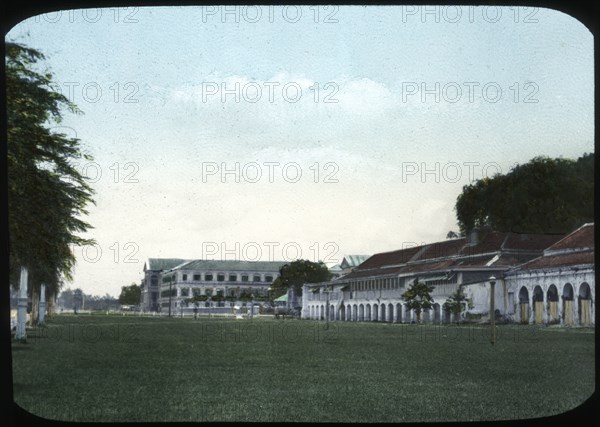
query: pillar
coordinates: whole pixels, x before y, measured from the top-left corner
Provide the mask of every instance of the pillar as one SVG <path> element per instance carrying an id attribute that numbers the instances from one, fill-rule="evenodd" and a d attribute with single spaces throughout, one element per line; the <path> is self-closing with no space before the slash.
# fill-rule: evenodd
<path id="1" fill-rule="evenodd" d="M 45 294 L 46 288 L 45 284 L 41 284 L 40 295 L 40 299 L 38 305 L 38 324 L 39 326 L 43 325 L 45 321 L 46 305 L 46 299 Z"/>
<path id="2" fill-rule="evenodd" d="M 27 295 L 28 273 L 27 269 L 25 267 L 21 267 L 19 289 L 18 303 L 17 316 L 17 326 L 15 338 L 18 340 L 26 340 L 26 332 L 27 310 Z"/>

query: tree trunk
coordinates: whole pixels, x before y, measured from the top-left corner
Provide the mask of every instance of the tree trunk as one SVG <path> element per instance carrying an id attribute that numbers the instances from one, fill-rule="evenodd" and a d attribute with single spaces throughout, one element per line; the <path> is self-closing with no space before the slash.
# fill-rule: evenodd
<path id="1" fill-rule="evenodd" d="M 48 295 L 48 292 L 47 295 L 47 317 L 50 318 L 54 314 L 55 304 L 55 300 L 54 295 Z"/>

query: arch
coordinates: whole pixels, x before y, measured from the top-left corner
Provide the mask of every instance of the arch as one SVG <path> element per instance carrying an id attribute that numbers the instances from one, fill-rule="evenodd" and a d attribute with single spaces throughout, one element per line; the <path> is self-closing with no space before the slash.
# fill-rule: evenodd
<path id="1" fill-rule="evenodd" d="M 553 323 L 551 324 L 559 323 L 560 320 L 558 310 L 558 302 L 559 300 L 558 291 L 555 285 L 551 284 L 548 288 L 546 295 L 547 303 L 548 323 Z"/>
<path id="2" fill-rule="evenodd" d="M 349 303 L 346 307 L 346 316 L 344 320 L 346 321 L 350 321 L 352 316 L 352 307 Z"/>
<path id="3" fill-rule="evenodd" d="M 363 304 L 361 304 L 359 305 L 358 314 L 358 321 L 364 321 L 365 312 L 365 308 Z"/>
<path id="4" fill-rule="evenodd" d="M 339 315 L 339 320 L 343 320 L 342 321 L 346 320 L 346 309 L 345 305 L 341 304 L 339 310 L 338 317 Z"/>
<path id="5" fill-rule="evenodd" d="M 387 309 L 387 319 L 386 321 L 391 323 L 394 321 L 393 314 L 393 304 L 391 303 L 389 303 Z"/>
<path id="6" fill-rule="evenodd" d="M 401 303 L 397 303 L 396 306 L 396 313 L 395 322 L 402 322 L 403 318 L 402 317 L 403 312 L 402 311 L 402 305 Z"/>
<path id="7" fill-rule="evenodd" d="M 379 317 L 380 321 L 385 322 L 386 320 L 386 306 L 385 304 L 381 304 L 380 307 L 380 315 Z"/>
<path id="8" fill-rule="evenodd" d="M 332 303 L 329 308 L 329 320 L 336 320 L 335 306 Z"/>
<path id="9" fill-rule="evenodd" d="M 540 285 L 536 285 L 534 288 L 532 297 L 534 317 L 535 324 L 544 324 L 544 312 L 543 295 L 543 291 Z"/>
<path id="10" fill-rule="evenodd" d="M 436 303 L 434 303 L 432 308 L 433 310 L 433 322 L 437 324 L 439 324 L 441 321 L 441 309 L 440 304 Z"/>
<path id="11" fill-rule="evenodd" d="M 371 321 L 371 306 L 370 304 L 366 304 L 365 307 L 365 320 L 367 321 Z"/>
<path id="12" fill-rule="evenodd" d="M 573 287 L 570 283 L 566 283 L 563 287 L 562 294 L 562 299 L 563 311 L 562 316 L 564 325 L 573 325 L 574 323 L 573 297 L 574 297 Z"/>
<path id="13" fill-rule="evenodd" d="M 357 321 L 358 319 L 358 307 L 355 303 L 353 306 L 352 313 L 352 321 Z"/>
<path id="14" fill-rule="evenodd" d="M 519 292 L 520 319 L 521 323 L 529 323 L 529 293 L 526 287 L 522 286 Z"/>
<path id="15" fill-rule="evenodd" d="M 378 321 L 379 313 L 379 308 L 378 304 L 373 304 L 371 314 L 371 321 Z"/>
<path id="16" fill-rule="evenodd" d="M 579 319 L 579 323 L 583 326 L 587 326 L 593 324 L 592 320 L 591 293 L 590 286 L 585 282 L 580 285 L 579 290 L 578 301 Z"/>

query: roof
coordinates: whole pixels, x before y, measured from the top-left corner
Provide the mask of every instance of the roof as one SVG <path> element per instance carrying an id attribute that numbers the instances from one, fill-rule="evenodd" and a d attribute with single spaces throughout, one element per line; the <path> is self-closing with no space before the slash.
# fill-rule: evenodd
<path id="1" fill-rule="evenodd" d="M 198 259 L 185 262 L 181 264 L 174 266 L 175 269 L 180 270 L 193 270 L 232 271 L 269 272 L 278 273 L 281 267 L 287 263 L 284 261 L 254 261 L 232 260 L 202 260 Z"/>
<path id="2" fill-rule="evenodd" d="M 372 256 L 343 279 L 351 279 L 372 276 L 394 276 L 399 275 L 463 269 L 491 269 L 506 268 L 525 263 L 539 257 L 544 249 L 560 240 L 565 235 L 543 234 L 520 234 L 509 232 L 501 232 L 491 231 L 483 235 L 478 243 L 472 244 L 465 238 L 454 239 L 377 254 Z"/>
<path id="3" fill-rule="evenodd" d="M 594 223 L 586 223 L 551 246 L 546 250 L 550 251 L 554 251 L 566 249 L 573 249 L 594 248 Z"/>
<path id="4" fill-rule="evenodd" d="M 181 264 L 187 260 L 176 258 L 150 258 L 146 260 L 144 267 L 144 271 L 151 270 L 156 271 L 167 270 L 175 267 Z"/>
<path id="5" fill-rule="evenodd" d="M 585 251 L 581 251 L 569 253 L 545 256 L 539 257 L 520 266 L 514 271 L 516 272 L 525 270 L 529 270 L 547 268 L 552 268 L 565 267 L 579 265 L 594 264 L 594 257 L 595 255 L 593 250 L 589 250 Z"/>
<path id="6" fill-rule="evenodd" d="M 345 269 L 346 268 L 350 268 L 355 267 L 359 265 L 365 261 L 371 256 L 369 255 L 345 255 L 340 265 L 341 267 Z"/>
<path id="7" fill-rule="evenodd" d="M 287 293 L 279 297 L 274 300 L 276 302 L 286 302 L 288 301 L 288 297 Z"/>
<path id="8" fill-rule="evenodd" d="M 578 265 L 592 265 L 595 263 L 594 242 L 594 223 L 587 223 L 553 244 L 544 251 L 543 255 L 527 262 L 514 269 L 511 273 L 516 274 L 522 271 L 550 268 L 568 267 Z"/>

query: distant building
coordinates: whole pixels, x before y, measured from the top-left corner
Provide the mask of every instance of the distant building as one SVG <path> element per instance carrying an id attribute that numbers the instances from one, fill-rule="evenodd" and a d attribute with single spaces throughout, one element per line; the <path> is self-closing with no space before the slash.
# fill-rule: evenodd
<path id="1" fill-rule="evenodd" d="M 416 279 L 435 286 L 432 294 L 434 304 L 432 309 L 423 311 L 422 322 L 451 322 L 451 314 L 442 309 L 444 302 L 461 286 L 473 305 L 470 311 L 475 315 L 489 315 L 489 276 L 497 276 L 496 294 L 497 308 L 501 314 L 507 314 L 514 310 L 513 296 L 502 278 L 506 271 L 540 257 L 545 249 L 558 242 L 564 235 L 524 234 L 486 230 L 475 230 L 466 238 L 454 239 L 377 254 L 370 257 L 348 274 L 328 282 L 304 285 L 302 318 L 323 319 L 329 312 L 330 319 L 349 321 L 411 322 L 415 320 L 415 313 L 406 307 L 402 295 Z"/>
<path id="2" fill-rule="evenodd" d="M 148 258 L 144 264 L 143 272 L 144 276 L 141 283 L 141 308 L 145 311 L 157 311 L 159 307 L 159 295 L 160 289 L 159 285 L 160 281 L 160 277 L 163 271 L 171 269 L 185 262 L 185 259 L 173 258 Z"/>
<path id="3" fill-rule="evenodd" d="M 594 303 L 595 299 L 594 223 L 587 223 L 543 251 L 543 255 L 507 272 L 505 278 L 509 300 L 509 306 L 516 321 L 524 323 L 576 325 L 591 325 L 595 323 Z"/>
<path id="4" fill-rule="evenodd" d="M 331 267 L 329 270 L 332 275 L 332 279 L 336 279 L 340 277 L 344 276 L 350 273 L 357 267 L 362 263 L 368 259 L 371 255 L 346 255 L 342 260 L 342 262 Z"/>
<path id="5" fill-rule="evenodd" d="M 282 261 L 273 261 L 201 260 L 149 259 L 147 263 L 149 268 L 145 268 L 145 282 L 151 285 L 143 287 L 142 294 L 149 294 L 149 298 L 143 300 L 145 310 L 168 310 L 170 303 L 172 309 L 191 311 L 194 306 L 188 301 L 194 297 L 206 296 L 206 302 L 201 302 L 203 306 L 217 306 L 224 307 L 235 304 L 246 299 L 266 299 L 269 295 L 269 289 L 272 283 L 279 275 L 279 269 L 286 263 Z"/>

